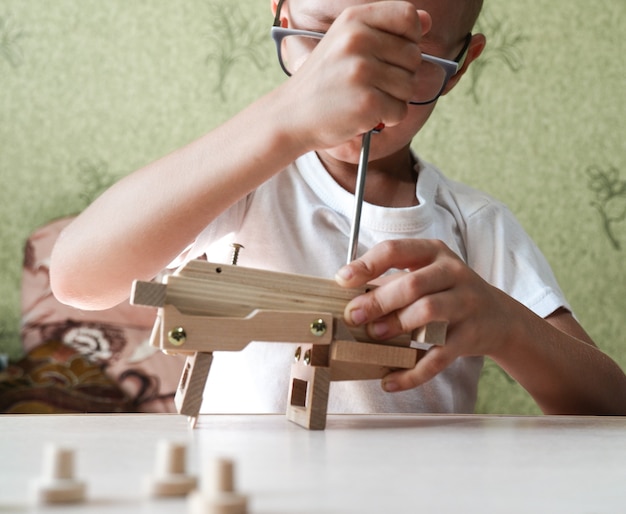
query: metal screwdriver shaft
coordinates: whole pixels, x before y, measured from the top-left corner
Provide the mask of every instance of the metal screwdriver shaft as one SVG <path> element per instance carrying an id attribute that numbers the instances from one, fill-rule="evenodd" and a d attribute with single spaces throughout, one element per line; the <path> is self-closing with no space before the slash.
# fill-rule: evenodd
<path id="1" fill-rule="evenodd" d="M 355 198 L 352 223 L 347 260 L 347 265 L 357 257 L 360 224 L 365 182 L 367 171 L 369 155 L 370 141 L 373 130 L 363 134 L 361 150 L 358 167 L 355 194 Z"/>

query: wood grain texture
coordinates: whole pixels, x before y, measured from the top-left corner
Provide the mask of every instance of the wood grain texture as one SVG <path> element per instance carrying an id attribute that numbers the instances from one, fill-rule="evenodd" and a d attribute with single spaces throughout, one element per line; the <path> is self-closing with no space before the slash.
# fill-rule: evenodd
<path id="1" fill-rule="evenodd" d="M 198 416 L 201 407 L 204 389 L 213 358 L 212 353 L 201 353 L 199 352 L 187 357 L 183 371 L 175 397 L 175 403 L 178 413 L 194 418 Z"/>

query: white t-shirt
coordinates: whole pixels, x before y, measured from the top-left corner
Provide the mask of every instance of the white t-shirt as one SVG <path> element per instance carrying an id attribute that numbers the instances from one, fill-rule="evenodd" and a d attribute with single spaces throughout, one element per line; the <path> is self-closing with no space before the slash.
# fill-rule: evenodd
<path id="1" fill-rule="evenodd" d="M 390 208 L 363 203 L 358 252 L 359 256 L 381 241 L 400 238 L 429 238 L 442 240 L 485 280 L 504 291 L 540 316 L 545 317 L 561 306 L 569 308 L 546 260 L 506 207 L 486 194 L 446 178 L 432 165 L 419 161 L 416 195 L 420 205 L 403 208 Z M 242 266 L 331 278 L 346 261 L 354 197 L 335 182 L 325 169 L 314 152 L 305 155 L 226 211 L 203 231 L 185 255 L 187 259 L 205 254 L 210 262 L 230 263 L 232 241 L 244 245 L 238 264 Z M 254 342 L 240 352 L 216 352 L 205 391 L 201 412 L 236 413 L 284 413 L 286 409 L 290 370 L 296 344 Z M 481 357 L 460 358 L 431 381 L 413 390 L 397 393 L 384 393 L 378 380 L 338 382 L 331 383 L 328 413 L 470 413 L 474 411 L 478 381 L 483 362 Z"/>

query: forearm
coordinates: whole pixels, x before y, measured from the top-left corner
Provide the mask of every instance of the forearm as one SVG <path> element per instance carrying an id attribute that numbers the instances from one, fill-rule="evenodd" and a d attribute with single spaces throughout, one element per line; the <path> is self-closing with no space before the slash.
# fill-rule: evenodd
<path id="1" fill-rule="evenodd" d="M 544 320 L 521 306 L 513 306 L 517 313 L 511 313 L 512 327 L 511 336 L 490 356 L 531 394 L 544 413 L 549 414 L 626 415 L 626 377 L 617 364 L 595 346 L 569 313 L 556 314 Z"/>
<path id="2" fill-rule="evenodd" d="M 194 239 L 202 229 L 224 210 L 281 170 L 306 149 L 290 136 L 285 117 L 281 115 L 276 91 L 261 99 L 217 129 L 187 146 L 126 177 L 107 191 L 90 206 L 62 233 L 52 255 L 51 280 L 53 290 L 60 300 L 85 309 L 100 309 L 112 306 L 127 298 L 133 279 L 150 279 L 160 271 Z"/>

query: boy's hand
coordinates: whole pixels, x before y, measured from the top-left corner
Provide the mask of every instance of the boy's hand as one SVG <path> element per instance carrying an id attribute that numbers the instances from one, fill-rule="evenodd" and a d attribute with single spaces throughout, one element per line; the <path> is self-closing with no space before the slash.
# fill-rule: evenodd
<path id="1" fill-rule="evenodd" d="M 341 286 L 356 287 L 378 279 L 379 287 L 355 298 L 347 306 L 344 314 L 346 322 L 352 325 L 366 325 L 370 335 L 375 338 L 384 339 L 412 331 L 434 321 L 448 321 L 446 345 L 431 348 L 412 370 L 394 372 L 383 378 L 383 387 L 388 391 L 404 390 L 419 386 L 432 378 L 461 356 L 488 355 L 494 351 L 499 341 L 507 340 L 506 334 L 513 322 L 516 302 L 504 293 L 490 285 L 466 265 L 443 242 L 436 240 L 407 239 L 384 242 L 374 247 L 360 258 L 339 270 L 336 279 Z M 379 279 L 381 275 L 394 268 L 407 270 Z"/>
<path id="2" fill-rule="evenodd" d="M 421 59 L 419 44 L 422 37 L 431 27 L 431 18 L 425 11 L 416 11 L 412 3 L 400 1 L 386 1 L 346 8 L 337 18 L 310 56 L 289 80 L 282 85 L 280 98 L 290 122 L 291 133 L 303 140 L 308 149 L 320 149 L 334 147 L 370 130 L 381 123 L 391 127 L 400 122 L 408 113 L 408 101 L 412 98 L 418 79 L 415 74 Z"/>

